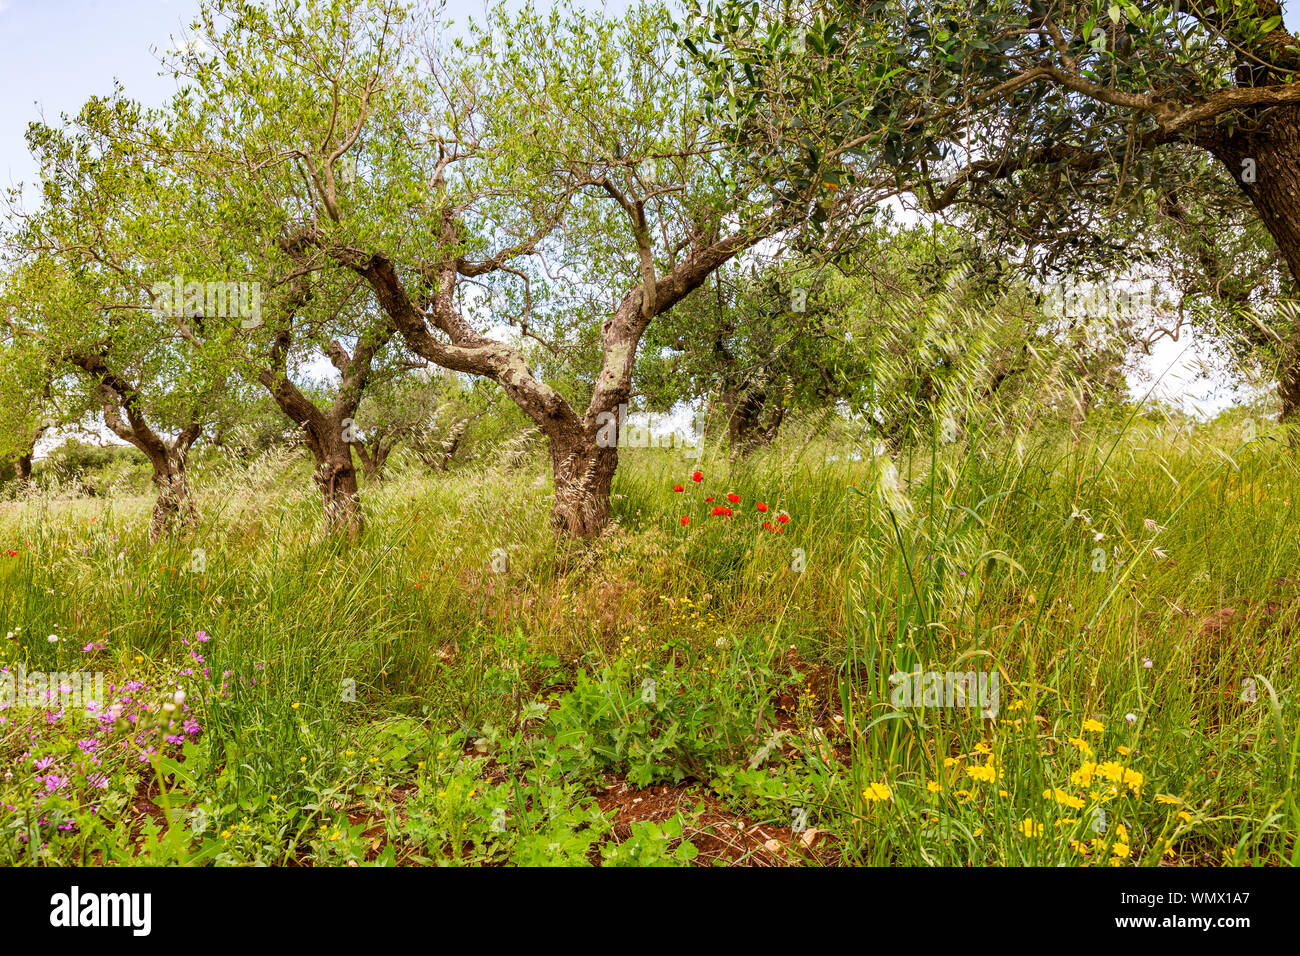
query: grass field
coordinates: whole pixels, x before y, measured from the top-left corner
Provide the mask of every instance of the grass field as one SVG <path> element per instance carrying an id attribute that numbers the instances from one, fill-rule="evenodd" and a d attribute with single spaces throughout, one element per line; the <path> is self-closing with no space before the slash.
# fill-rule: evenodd
<path id="1" fill-rule="evenodd" d="M 624 453 L 615 486 L 615 527 L 594 545 L 560 543 L 547 527 L 550 486 L 540 456 L 516 470 L 482 465 L 435 477 L 408 469 L 363 492 L 367 527 L 358 539 L 321 534 L 318 501 L 297 466 L 197 474 L 198 530 L 147 546 L 148 499 L 29 500 L 0 506 L 0 659 L 9 673 L 104 671 L 106 697 L 92 708 L 12 705 L 0 713 L 0 863 L 766 865 L 1267 865 L 1296 863 L 1297 686 L 1293 631 L 1300 609 L 1297 460 L 1266 426 L 1251 443 L 1227 420 L 1183 432 L 1141 417 L 1097 428 L 1087 440 L 962 441 L 906 451 L 895 465 L 789 437 L 743 464 L 648 449 Z M 899 699 L 913 673 L 986 675 L 983 700 Z"/>

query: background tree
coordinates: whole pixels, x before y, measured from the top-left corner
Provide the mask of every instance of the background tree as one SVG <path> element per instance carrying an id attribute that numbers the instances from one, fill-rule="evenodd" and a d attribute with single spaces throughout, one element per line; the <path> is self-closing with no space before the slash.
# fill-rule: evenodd
<path id="1" fill-rule="evenodd" d="M 1030 414 L 1035 400 L 1071 407 L 1078 427 L 1090 406 L 1119 399 L 1125 388 L 1123 372 L 1137 342 L 1124 324 L 1072 307 L 1054 314 L 1041 293 L 958 229 L 920 225 L 907 228 L 887 218 L 878 229 L 860 232 L 852 248 L 824 261 L 811 257 L 721 271 L 660 327 L 638 365 L 638 382 L 650 406 L 663 411 L 680 401 L 712 401 L 734 450 L 743 453 L 768 442 L 787 415 L 844 416 L 893 450 L 915 437 L 927 441 L 947 423 L 951 435 L 972 416 L 999 429 L 1015 422 L 1013 413 Z"/>
<path id="2" fill-rule="evenodd" d="M 279 447 L 289 447 L 301 440 L 296 426 L 287 420 L 279 407 L 259 383 L 233 382 L 231 389 L 212 409 L 212 423 L 205 444 L 212 454 L 235 466 L 247 466 L 257 457 Z"/>
<path id="3" fill-rule="evenodd" d="M 0 480 L 12 479 L 22 483 L 32 479 L 33 458 L 38 442 L 56 428 L 54 387 L 55 370 L 43 360 L 43 352 L 27 337 L 16 335 L 0 324 Z M 5 293 L 0 290 L 0 303 Z"/>
<path id="4" fill-rule="evenodd" d="M 677 47 L 667 35 L 668 12 L 660 5 L 637 7 L 619 22 L 557 8 L 545 19 L 528 7 L 515 16 L 495 7 L 485 27 L 445 48 L 422 23 L 396 6 L 323 1 L 300 4 L 210 3 L 196 27 L 212 54 L 190 53 L 177 66 L 195 87 L 177 106 L 206 137 L 187 146 L 196 176 L 220 181 L 261 237 L 245 249 L 303 247 L 364 279 L 410 350 L 436 366 L 495 380 L 547 438 L 555 484 L 553 524 L 573 536 L 595 535 L 607 523 L 618 448 L 598 445 L 599 417 L 628 400 L 638 346 L 652 320 L 671 309 L 736 254 L 803 219 L 808 197 L 796 190 L 782 198 L 735 166 L 704 115 L 690 75 L 676 67 Z M 594 293 L 603 300 L 599 331 L 599 367 L 585 411 L 536 375 L 514 337 L 488 333 L 493 327 L 564 333 L 594 318 L 587 305 Z M 481 318 L 469 289 L 510 290 L 518 310 Z M 863 190 L 854 203 L 880 198 Z"/>
<path id="5" fill-rule="evenodd" d="M 354 445 L 368 480 L 382 480 L 387 463 L 394 450 L 402 445 L 408 447 L 424 466 L 434 471 L 447 471 L 453 458 L 460 449 L 472 423 L 486 414 L 487 408 L 473 408 L 473 396 L 452 373 L 431 374 L 423 369 L 388 381 L 371 391 L 359 411 L 357 421 L 363 431 L 363 438 Z"/>
<path id="6" fill-rule="evenodd" d="M 836 382 L 853 376 L 837 366 L 848 349 L 841 330 L 821 306 L 823 301 L 807 288 L 814 270 L 804 266 L 751 263 L 717 271 L 708 284 L 685 301 L 667 320 L 653 329 L 638 367 L 637 380 L 652 410 L 667 411 L 683 399 L 708 402 L 707 419 L 724 432 L 732 452 L 743 455 L 773 440 L 788 412 L 833 402 Z"/>
<path id="7" fill-rule="evenodd" d="M 157 496 L 149 533 L 155 540 L 179 518 L 194 518 L 185 471 L 189 451 L 202 433 L 209 406 L 230 379 L 230 330 L 203 314 L 203 308 L 174 302 L 160 308 L 156 287 L 170 286 L 185 269 L 184 253 L 176 252 L 175 211 L 190 209 L 199 198 L 180 190 L 139 141 L 151 120 L 137 106 L 118 97 L 91 100 L 64 130 L 34 123 L 27 136 L 33 153 L 43 160 L 42 202 L 35 214 L 20 214 L 9 241 L 10 262 L 3 316 L 6 337 L 25 339 L 27 360 L 52 370 L 58 421 L 73 422 L 97 414 L 114 436 L 138 448 L 149 460 Z"/>
<path id="8" fill-rule="evenodd" d="M 688 42 L 692 55 L 712 84 L 719 114 L 735 116 L 731 132 L 772 176 L 834 177 L 861 164 L 860 150 L 879 150 L 906 187 L 932 212 L 966 210 L 987 234 L 1035 252 L 1025 260 L 1041 273 L 1090 267 L 1101 276 L 1127 267 L 1153 217 L 1206 202 L 1228 182 L 1244 197 L 1289 272 L 1285 292 L 1293 295 L 1300 272 L 1300 85 L 1292 82 L 1300 65 L 1300 46 L 1282 25 L 1277 0 L 1186 0 L 1130 3 L 1105 0 L 987 0 L 928 3 L 816 0 L 763 6 L 728 2 L 712 8 Z M 1300 405 L 1295 327 L 1284 338 L 1286 369 L 1278 382 L 1282 416 L 1290 417 Z M 891 78 L 886 88 L 875 83 L 881 72 Z"/>
<path id="9" fill-rule="evenodd" d="M 416 367 L 395 348 L 393 328 L 384 314 L 375 310 L 367 289 L 355 289 L 344 303 L 325 306 L 326 321 L 313 321 L 298 308 L 288 307 L 270 316 L 268 351 L 257 377 L 283 412 L 299 428 L 315 462 L 314 479 L 321 493 L 326 525 L 358 530 L 362 527 L 353 451 L 355 447 L 377 478 L 383 464 L 364 451 L 363 438 L 356 416 L 368 391 L 386 379 Z M 303 364 L 325 352 L 338 380 L 327 388 L 310 389 L 300 384 Z M 301 303 L 320 315 L 321 297 L 315 294 Z M 299 281 L 307 286 L 311 273 L 306 271 Z M 343 339 L 344 331 L 351 333 L 350 341 Z"/>

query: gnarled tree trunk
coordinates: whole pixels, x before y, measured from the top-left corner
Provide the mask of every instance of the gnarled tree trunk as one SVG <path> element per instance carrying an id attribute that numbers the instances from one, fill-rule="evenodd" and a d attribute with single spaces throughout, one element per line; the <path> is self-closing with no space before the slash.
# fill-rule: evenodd
<path id="1" fill-rule="evenodd" d="M 163 443 L 161 448 L 154 446 L 145 451 L 153 468 L 152 480 L 157 490 L 157 498 L 152 512 L 149 535 L 151 541 L 156 541 L 169 531 L 178 527 L 191 526 L 197 522 L 197 515 L 190 497 L 186 473 L 186 461 L 188 446 L 183 449 L 171 444 Z"/>
<path id="2" fill-rule="evenodd" d="M 190 500 L 185 468 L 188 452 L 203 431 L 202 413 L 196 409 L 190 420 L 173 441 L 168 441 L 157 433 L 147 420 L 140 394 L 127 378 L 110 367 L 102 354 L 91 352 L 72 352 L 65 357 L 97 380 L 102 413 L 106 424 L 113 433 L 145 454 L 153 469 L 152 479 L 158 493 L 150 524 L 149 536 L 152 543 L 180 522 L 191 524 L 198 518 Z"/>
<path id="3" fill-rule="evenodd" d="M 273 341 L 270 366 L 259 374 L 259 379 L 285 414 L 298 425 L 315 460 L 313 478 L 322 496 L 323 519 L 328 529 L 344 529 L 354 534 L 363 530 L 364 523 L 360 508 L 357 474 L 352 455 L 352 444 L 361 444 L 353 419 L 372 373 L 373 359 L 393 334 L 390 328 L 373 329 L 360 340 L 353 355 L 349 355 L 337 341 L 330 341 L 329 355 L 342 377 L 338 397 L 324 412 L 287 377 L 286 359 L 292 340 L 293 316 L 289 316 L 281 325 Z"/>
<path id="4" fill-rule="evenodd" d="M 328 528 L 344 528 L 352 532 L 360 532 L 364 526 L 359 506 L 359 490 L 348 431 L 355 408 L 352 402 L 336 401 L 328 414 L 323 412 L 286 377 L 268 371 L 261 374 L 261 380 L 286 415 L 298 425 L 315 462 L 313 479 L 321 494 L 324 521 Z"/>
<path id="5" fill-rule="evenodd" d="M 587 411 L 580 415 L 555 389 L 535 377 L 523 353 L 512 345 L 490 339 L 476 329 L 461 313 L 456 294 L 458 280 L 510 268 L 511 257 L 535 254 L 534 240 L 478 263 L 454 256 L 434 262 L 417 271 L 421 285 L 418 308 L 390 257 L 349 248 L 331 247 L 328 252 L 367 280 L 379 303 L 413 352 L 441 368 L 483 376 L 495 380 L 548 439 L 556 488 L 550 521 L 559 532 L 584 539 L 598 535 L 610 521 L 610 491 L 617 462 L 617 443 L 596 442 L 606 418 L 630 397 L 637 348 L 649 322 L 699 287 L 719 266 L 779 229 L 776 216 L 725 236 L 704 230 L 690 237 L 684 258 L 676 257 L 666 273 L 658 276 L 644 199 L 626 197 L 610 179 L 601 177 L 588 185 L 605 189 L 629 215 L 642 279 L 628 291 L 601 328 L 602 364 Z M 447 205 L 443 223 L 448 248 L 457 248 L 461 234 L 454 206 Z M 324 236 L 310 233 L 311 241 L 324 244 Z M 440 172 L 433 183 L 439 189 L 443 184 Z M 539 239 L 553 226 L 542 229 Z"/>
<path id="6" fill-rule="evenodd" d="M 785 417 L 786 409 L 783 395 L 772 396 L 766 388 L 755 386 L 736 392 L 727 392 L 722 395 L 722 401 L 727 413 L 728 444 L 733 455 L 746 456 L 756 449 L 770 444 L 774 440 Z"/>
<path id="7" fill-rule="evenodd" d="M 551 439 L 550 446 L 555 492 L 551 513 L 551 524 L 555 529 L 572 537 L 589 538 L 600 534 L 608 524 L 610 517 L 610 495 L 618 458 L 618 448 L 598 446 L 591 436 L 576 431 L 570 436 Z"/>
<path id="8" fill-rule="evenodd" d="M 327 420 L 326 427 L 319 430 L 308 429 L 308 443 L 316 460 L 314 479 L 321 492 L 324 518 L 327 526 L 345 528 L 353 533 L 363 529 L 363 520 L 359 507 L 359 496 L 356 470 L 353 463 L 350 444 L 344 440 L 344 430 L 341 422 L 331 428 Z"/>
<path id="9" fill-rule="evenodd" d="M 1215 127 L 1203 134 L 1203 145 L 1222 162 L 1252 203 L 1263 224 L 1275 241 L 1296 282 L 1300 286 L 1300 106 L 1278 106 L 1255 118 L 1255 122 L 1230 128 Z M 1280 377 L 1277 392 L 1280 404 L 1279 421 L 1294 421 L 1300 416 L 1300 353 L 1293 341 L 1289 349 L 1288 362 Z"/>
<path id="10" fill-rule="evenodd" d="M 281 409 L 301 430 L 315 460 L 313 478 L 321 494 L 325 527 L 359 533 L 364 526 L 352 449 L 355 443 L 367 468 L 376 467 L 376 476 L 381 472 L 392 442 L 376 462 L 368 460 L 354 418 L 373 377 L 375 361 L 397 330 L 387 321 L 373 323 L 358 336 L 351 355 L 338 340 L 330 340 L 325 350 L 341 377 L 337 396 L 327 409 L 320 408 L 289 379 L 287 366 L 298 309 L 310 302 L 313 292 L 305 262 L 311 231 L 281 237 L 280 247 L 303 268 L 292 281 L 285 311 L 276 317 L 268 364 L 257 376 Z"/>
<path id="11" fill-rule="evenodd" d="M 367 441 L 358 440 L 354 445 L 367 481 L 380 484 L 384 481 L 386 465 L 397 439 L 397 434 L 377 434 Z"/>

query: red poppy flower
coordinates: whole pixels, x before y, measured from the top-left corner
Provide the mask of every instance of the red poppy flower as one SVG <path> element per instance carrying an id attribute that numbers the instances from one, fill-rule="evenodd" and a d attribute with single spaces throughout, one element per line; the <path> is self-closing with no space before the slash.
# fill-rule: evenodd
<path id="1" fill-rule="evenodd" d="M 719 505 L 712 510 L 712 515 L 717 516 L 731 516 L 733 513 L 731 508 Z"/>
<path id="2" fill-rule="evenodd" d="M 683 492 L 684 490 L 683 486 L 679 485 L 674 485 L 673 490 L 675 492 Z"/>
<path id="3" fill-rule="evenodd" d="M 702 481 L 704 477 L 700 471 L 696 471 L 691 475 L 691 479 L 695 482 L 698 483 Z"/>
<path id="4" fill-rule="evenodd" d="M 756 509 L 760 512 L 767 512 L 769 509 L 765 503 L 758 501 L 756 504 Z"/>
<path id="5" fill-rule="evenodd" d="M 19 552 L 14 550 L 8 549 L 6 551 L 7 556 L 13 557 L 18 556 Z"/>
<path id="6" fill-rule="evenodd" d="M 690 516 L 682 516 L 679 523 L 683 526 L 687 526 L 690 521 Z"/>
<path id="7" fill-rule="evenodd" d="M 762 527 L 764 530 L 773 531 L 773 525 L 768 521 L 764 521 Z"/>
<path id="8" fill-rule="evenodd" d="M 777 521 L 783 524 L 789 523 L 789 516 L 784 514 L 777 515 Z"/>
<path id="9" fill-rule="evenodd" d="M 704 499 L 706 503 L 710 503 L 714 501 L 714 497 L 707 497 Z"/>
<path id="10" fill-rule="evenodd" d="M 740 501 L 740 496 L 734 493 L 728 493 L 727 497 L 730 502 L 734 504 Z"/>

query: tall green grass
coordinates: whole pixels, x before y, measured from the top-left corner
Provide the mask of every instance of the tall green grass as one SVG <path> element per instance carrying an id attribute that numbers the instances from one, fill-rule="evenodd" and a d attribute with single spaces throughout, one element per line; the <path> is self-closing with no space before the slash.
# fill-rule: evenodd
<path id="1" fill-rule="evenodd" d="M 625 452 L 615 487 L 614 527 L 595 543 L 558 542 L 547 528 L 550 484 L 539 458 L 514 471 L 483 466 L 435 477 L 409 469 L 364 492 L 365 533 L 328 537 L 300 468 L 196 476 L 201 526 L 150 548 L 145 537 L 148 501 L 26 501 L 0 506 L 0 588 L 0 663 L 50 671 L 81 666 L 188 692 L 202 730 L 192 742 L 143 762 L 125 746 L 103 750 L 112 785 L 95 793 L 60 790 L 63 831 L 51 826 L 28 765 L 76 736 L 30 712 L 10 710 L 0 730 L 0 804 L 12 807 L 0 857 L 28 861 L 275 862 L 682 862 L 707 813 L 666 832 L 635 827 L 635 851 L 618 841 L 595 801 L 610 778 L 688 786 L 704 806 L 722 806 L 788 835 L 773 859 L 880 864 L 1230 864 L 1295 862 L 1297 721 L 1293 628 L 1300 608 L 1300 545 L 1293 532 L 1300 489 L 1294 456 L 1267 430 L 1249 444 L 1229 420 L 1185 432 L 1139 417 L 1099 428 L 1089 437 L 985 438 L 907 448 L 895 461 L 861 456 L 799 431 L 741 462 L 711 451 L 698 461 L 651 449 Z M 915 671 L 997 671 L 1001 704 L 995 720 L 965 708 L 894 708 L 890 675 Z M 211 680 L 194 674 L 183 643 L 202 630 Z M 143 793 L 164 809 L 153 823 L 134 804 Z M 730 518 L 709 513 L 730 492 L 741 497 Z M 819 835 L 805 843 L 790 825 L 804 819 Z"/>

